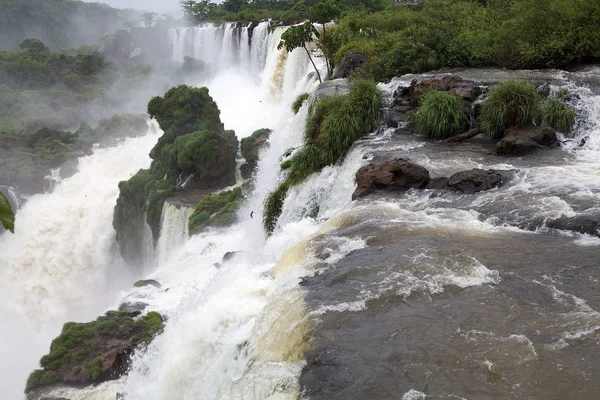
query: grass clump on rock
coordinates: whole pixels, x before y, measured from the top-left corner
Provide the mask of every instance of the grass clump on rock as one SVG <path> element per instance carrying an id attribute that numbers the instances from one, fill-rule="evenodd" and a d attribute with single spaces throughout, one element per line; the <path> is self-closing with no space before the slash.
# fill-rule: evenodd
<path id="1" fill-rule="evenodd" d="M 550 126 L 560 131 L 566 132 L 566 131 L 570 130 L 574 123 L 576 118 L 576 112 L 568 107 L 562 100 L 569 92 L 566 90 L 560 90 L 559 92 L 545 100 L 542 103 L 541 109 L 543 121 Z"/>
<path id="2" fill-rule="evenodd" d="M 275 227 L 288 191 L 293 186 L 300 183 L 311 174 L 320 171 L 323 167 L 333 164 L 342 158 L 359 137 L 375 129 L 382 102 L 382 95 L 374 82 L 367 80 L 356 80 L 351 83 L 350 93 L 346 95 L 334 95 L 325 97 L 310 106 L 306 124 L 304 146 L 283 163 L 288 173 L 286 179 L 276 190 L 270 193 L 265 202 L 265 210 L 263 216 L 263 224 L 266 232 L 271 233 Z"/>
<path id="3" fill-rule="evenodd" d="M 298 95 L 294 102 L 292 103 L 292 107 L 291 107 L 294 114 L 297 114 L 304 103 L 310 96 L 308 93 L 303 93 L 299 95 Z"/>
<path id="4" fill-rule="evenodd" d="M 509 80 L 501 83 L 490 91 L 482 105 L 480 114 L 478 118 L 478 124 L 481 130 L 491 137 L 496 138 L 501 137 L 506 129 L 510 127 L 523 127 L 534 125 L 540 121 L 540 105 L 542 98 L 533 84 L 526 82 Z"/>
<path id="5" fill-rule="evenodd" d="M 463 101 L 455 95 L 445 93 L 438 91 L 431 91 L 422 96 L 420 107 L 414 112 L 410 114 L 409 123 L 420 134 L 432 139 L 445 139 L 455 134 L 462 128 L 464 128 L 467 123 Z"/>

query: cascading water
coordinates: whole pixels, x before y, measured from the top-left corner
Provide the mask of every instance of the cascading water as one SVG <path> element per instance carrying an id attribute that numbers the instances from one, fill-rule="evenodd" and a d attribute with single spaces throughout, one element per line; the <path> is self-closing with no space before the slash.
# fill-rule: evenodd
<path id="1" fill-rule="evenodd" d="M 167 201 L 163 206 L 161 218 L 161 226 L 159 238 L 157 245 L 157 253 L 158 265 L 163 265 L 171 254 L 182 246 L 189 237 L 188 222 L 190 217 L 194 210 L 193 208 L 183 205 L 177 205 Z"/>
<path id="2" fill-rule="evenodd" d="M 600 304 L 593 287 L 600 277 L 596 265 L 600 252 L 599 240 L 587 235 L 550 232 L 542 225 L 536 233 L 518 228 L 523 220 L 600 212 L 600 132 L 597 122 L 600 115 L 600 85 L 592 74 L 550 74 L 557 86 L 570 86 L 580 97 L 577 107 L 585 114 L 574 139 L 561 150 L 553 150 L 524 160 L 492 157 L 476 146 L 448 147 L 427 144 L 419 138 L 394 135 L 390 129 L 361 139 L 340 165 L 329 166 L 289 191 L 275 234 L 266 239 L 261 225 L 263 200 L 280 180 L 279 167 L 283 153 L 302 143 L 307 105 L 294 118 L 288 106 L 296 95 L 317 86 L 307 75 L 312 69 L 301 51 L 286 54 L 275 49 L 281 30 L 268 33 L 266 22 L 254 28 L 248 53 L 242 28 L 239 48 L 233 45 L 227 66 L 212 79 L 199 78 L 197 83 L 207 85 L 222 111 L 222 120 L 242 137 L 259 127 L 273 128 L 268 147 L 262 151 L 253 192 L 239 212 L 239 223 L 229 228 L 202 232 L 181 244 L 159 246 L 159 268 L 149 276 L 169 291 L 152 287 L 134 289 L 125 296 L 125 301 L 140 301 L 169 318 L 164 332 L 135 356 L 128 377 L 85 390 L 59 389 L 51 394 L 75 400 L 113 400 L 117 392 L 125 393 L 127 400 L 202 399 L 296 399 L 303 396 L 318 399 L 379 398 L 548 398 L 553 397 L 593 399 L 600 388 L 590 377 L 598 375 Z M 520 170 L 511 185 L 475 195 L 413 191 L 398 196 L 351 201 L 355 172 L 377 154 L 392 153 L 425 166 L 436 177 L 475 167 Z M 227 28 L 206 26 L 173 30 L 174 60 L 187 56 L 222 57 Z M 166 205 L 161 240 L 181 242 L 184 217 Z M 389 95 L 406 79 L 380 86 Z M 484 71 L 486 80 L 504 77 L 504 72 Z M 462 76 L 478 79 L 476 71 L 461 71 Z M 261 67 L 262 81 L 256 82 L 255 69 Z M 588 138 L 583 149 L 577 146 L 583 136 Z"/>
<path id="3" fill-rule="evenodd" d="M 4 399 L 16 399 L 22 396 L 24 382 L 29 372 L 37 367 L 40 355 L 45 354 L 51 339 L 55 337 L 65 322 L 72 320 L 88 320 L 98 315 L 117 298 L 120 289 L 129 285 L 133 278 L 117 254 L 112 223 L 113 206 L 117 199 L 119 181 L 129 179 L 138 169 L 150 165 L 148 154 L 160 134 L 152 126 L 152 132 L 141 138 L 127 139 L 117 147 L 97 150 L 93 155 L 79 159 L 79 173 L 58 183 L 52 193 L 34 196 L 18 211 L 15 234 L 4 233 L 0 237 L 1 261 L 0 276 L 0 291 L 4 297 L 0 309 L 2 346 L 0 351 L 3 359 L 19 360 L 19 363 L 4 363 L 0 368 L 4 383 L 0 389 L 0 397 Z"/>

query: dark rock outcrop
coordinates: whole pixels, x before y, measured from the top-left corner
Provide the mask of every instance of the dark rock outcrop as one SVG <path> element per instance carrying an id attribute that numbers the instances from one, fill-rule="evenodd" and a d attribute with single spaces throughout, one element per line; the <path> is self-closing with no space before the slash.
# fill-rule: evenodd
<path id="1" fill-rule="evenodd" d="M 152 279 L 148 279 L 146 280 L 139 280 L 134 283 L 134 287 L 155 286 L 153 287 L 160 288 L 161 286 L 161 284 L 157 281 Z"/>
<path id="2" fill-rule="evenodd" d="M 560 218 L 547 222 L 547 228 L 571 231 L 596 236 L 600 236 L 600 220 L 587 216 L 581 216 L 571 217 L 561 216 Z"/>
<path id="3" fill-rule="evenodd" d="M 505 131 L 504 136 L 496 145 L 496 153 L 504 155 L 524 155 L 535 151 L 541 148 L 554 146 L 558 144 L 556 131 L 550 127 L 544 126 L 532 128 L 512 128 Z"/>
<path id="4" fill-rule="evenodd" d="M 449 178 L 446 185 L 451 189 L 467 194 L 471 194 L 491 189 L 502 186 L 510 179 L 511 171 L 488 170 L 478 169 L 467 170 L 456 173 Z"/>
<path id="5" fill-rule="evenodd" d="M 366 196 L 376 191 L 405 191 L 414 188 L 425 188 L 430 181 L 429 172 L 423 167 L 400 158 L 394 159 L 372 163 L 359 169 L 356 175 L 357 188 L 352 197 L 355 199 Z"/>
<path id="6" fill-rule="evenodd" d="M 368 58 L 364 55 L 360 53 L 351 50 L 346 52 L 343 56 L 339 68 L 335 72 L 333 78 L 335 79 L 342 78 L 346 78 L 350 76 L 352 72 L 358 69 L 368 62 Z"/>
<path id="7" fill-rule="evenodd" d="M 388 110 L 387 115 L 387 126 L 391 128 L 398 128 L 400 122 L 404 122 L 406 118 L 406 113 L 410 111 L 412 107 L 404 106 L 398 106 L 392 108 Z"/>
<path id="8" fill-rule="evenodd" d="M 455 75 L 444 75 L 446 76 L 418 79 L 412 81 L 407 93 L 409 105 L 416 108 L 420 103 L 421 96 L 427 92 L 432 90 L 445 91 L 449 91 L 454 88 L 465 85 L 465 81 L 460 77 Z"/>

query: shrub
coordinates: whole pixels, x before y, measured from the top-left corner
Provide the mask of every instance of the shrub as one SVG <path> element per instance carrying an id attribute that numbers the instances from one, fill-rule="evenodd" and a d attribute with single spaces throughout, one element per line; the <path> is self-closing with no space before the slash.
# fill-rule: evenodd
<path id="1" fill-rule="evenodd" d="M 305 128 L 304 146 L 288 159 L 282 163 L 282 168 L 289 170 L 285 181 L 274 192 L 270 193 L 265 202 L 264 209 L 263 224 L 266 232 L 270 234 L 275 227 L 289 188 L 300 183 L 308 176 L 341 159 L 360 136 L 375 130 L 382 100 L 381 93 L 374 82 L 366 80 L 352 80 L 349 95 L 333 95 L 324 98 L 310 105 Z"/>
<path id="2" fill-rule="evenodd" d="M 95 359 L 86 364 L 86 368 L 87 368 L 93 380 L 95 380 L 99 377 L 102 372 L 102 360 L 98 358 Z"/>
<path id="3" fill-rule="evenodd" d="M 298 95 L 292 105 L 292 111 L 296 114 L 297 114 L 304 103 L 310 96 L 308 93 L 303 93 L 299 95 Z"/>
<path id="4" fill-rule="evenodd" d="M 422 97 L 421 104 L 417 111 L 411 114 L 408 123 L 413 126 L 417 132 L 431 139 L 443 139 L 456 134 L 458 130 L 465 127 L 467 121 L 463 101 L 456 96 L 438 91 L 430 91 Z"/>
<path id="5" fill-rule="evenodd" d="M 29 376 L 26 384 L 25 393 L 27 393 L 33 389 L 40 386 L 49 385 L 54 383 L 58 381 L 58 377 L 54 371 L 34 370 Z"/>
<path id="6" fill-rule="evenodd" d="M 254 165 L 258 162 L 259 156 L 259 152 L 260 144 L 255 142 L 261 137 L 265 137 L 268 138 L 272 131 L 266 128 L 255 131 L 251 136 L 241 139 L 241 153 L 244 158 L 248 164 Z"/>
<path id="7" fill-rule="evenodd" d="M 509 126 L 522 127 L 538 123 L 540 118 L 540 105 L 541 97 L 533 84 L 526 82 L 509 80 L 501 83 L 490 91 L 482 105 L 480 114 L 478 118 L 478 125 L 482 131 L 492 137 L 499 138 Z"/>
<path id="8" fill-rule="evenodd" d="M 202 229 L 211 226 L 219 227 L 231 225 L 236 222 L 236 215 L 237 211 L 243 202 L 244 197 L 244 193 L 248 186 L 242 186 L 229 191 L 225 191 L 210 195 L 201 200 L 196 207 L 189 220 L 188 225 L 190 235 L 197 233 Z"/>
<path id="9" fill-rule="evenodd" d="M 561 91 L 555 95 L 547 99 L 542 102 L 542 113 L 543 121 L 550 126 L 560 131 L 566 132 L 570 130 L 574 123 L 576 118 L 576 112 L 568 107 L 561 99 L 569 92 Z"/>

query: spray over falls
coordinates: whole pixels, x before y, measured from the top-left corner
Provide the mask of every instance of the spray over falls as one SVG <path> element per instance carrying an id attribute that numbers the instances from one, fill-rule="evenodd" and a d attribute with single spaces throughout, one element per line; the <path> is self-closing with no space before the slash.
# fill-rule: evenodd
<path id="1" fill-rule="evenodd" d="M 205 230 L 188 238 L 189 209 L 167 201 L 163 207 L 153 270 L 147 277 L 161 286 L 145 285 L 124 292 L 120 303 L 141 304 L 168 317 L 164 332 L 134 355 L 128 376 L 85 389 L 57 388 L 50 394 L 72 400 L 113 400 L 119 392 L 128 400 L 197 399 L 274 399 L 425 398 L 482 398 L 480 393 L 491 393 L 489 398 L 531 398 L 566 397 L 593 398 L 600 388 L 591 378 L 598 374 L 600 307 L 593 285 L 600 277 L 595 264 L 600 254 L 597 236 L 547 227 L 546 223 L 564 215 L 593 217 L 600 211 L 598 174 L 600 87 L 594 75 L 554 73 L 549 78 L 556 87 L 569 86 L 579 97 L 576 106 L 583 116 L 568 145 L 526 158 L 491 157 L 483 146 L 446 147 L 428 144 L 419 137 L 395 133 L 385 125 L 356 142 L 341 162 L 324 168 L 290 190 L 273 234 L 267 238 L 262 228 L 263 199 L 280 183 L 282 155 L 303 143 L 307 104 L 294 116 L 288 107 L 298 93 L 315 91 L 316 82 L 309 77 L 310 65 L 301 50 L 288 54 L 275 48 L 282 28 L 269 32 L 266 22 L 254 27 L 251 40 L 247 28 L 229 23 L 171 30 L 174 60 L 192 56 L 224 69 L 209 79 L 198 77 L 198 85 L 206 85 L 220 108 L 225 128 L 235 127 L 238 136 L 248 136 L 254 128 L 272 128 L 268 146 L 261 150 L 252 191 L 237 214 L 238 222 L 229 228 Z M 517 171 L 506 185 L 476 194 L 414 190 L 392 196 L 375 196 L 352 201 L 356 173 L 362 166 L 391 155 L 419 163 L 436 178 L 475 168 Z M 71 284 L 61 287 L 68 273 L 45 262 L 35 262 L 48 267 L 2 281 L 20 283 L 8 291 L 17 308 L 36 300 L 37 288 L 30 288 L 24 301 L 17 293 L 29 279 L 43 279 L 45 301 L 62 302 L 52 291 L 58 288 L 68 294 L 60 320 L 82 316 L 69 303 L 80 300 Z M 69 225 L 69 232 L 49 233 L 64 241 L 84 226 L 104 234 L 92 250 L 76 246 L 95 261 L 110 254 L 110 218 L 95 211 L 109 209 L 79 196 L 70 203 L 89 222 Z M 149 164 L 147 153 L 158 137 L 149 135 L 110 149 L 118 157 L 112 167 L 126 163 L 131 170 L 114 173 L 95 168 L 94 176 L 113 185 L 103 202 L 115 202 L 116 181 Z M 85 165 L 77 175 L 58 184 L 55 192 L 30 200 L 22 211 L 25 222 L 27 213 L 42 212 L 37 200 L 64 204 L 71 182 L 90 180 Z M 381 86 L 389 108 L 399 88 L 408 86 L 411 76 Z M 89 265 L 101 279 L 107 278 L 105 268 L 78 258 L 66 264 Z M 79 288 L 89 289 L 89 282 L 79 275 L 69 275 Z M 484 71 L 488 80 L 503 79 L 504 71 Z M 86 311 L 107 308 L 109 301 L 85 305 Z M 477 69 L 457 72 L 466 78 L 480 79 Z M 28 263 L 22 262 L 9 269 L 13 274 Z M 575 145 L 587 136 L 585 147 Z M 43 243 L 30 242 L 34 250 Z M 35 220 L 48 221 L 41 214 Z M 234 84 L 237 96 L 230 95 Z"/>

